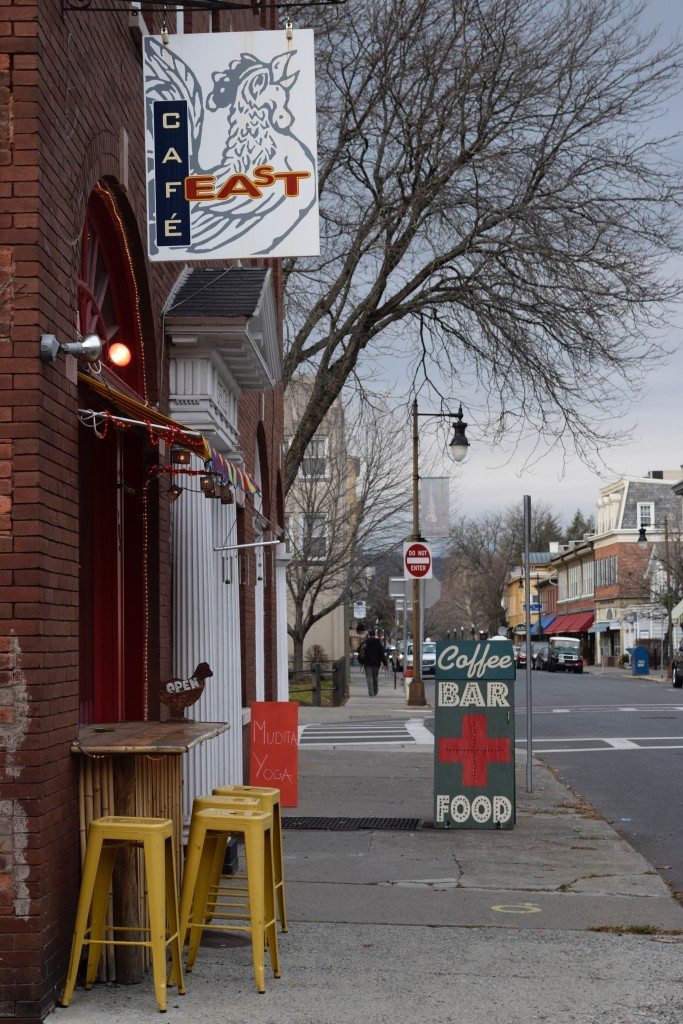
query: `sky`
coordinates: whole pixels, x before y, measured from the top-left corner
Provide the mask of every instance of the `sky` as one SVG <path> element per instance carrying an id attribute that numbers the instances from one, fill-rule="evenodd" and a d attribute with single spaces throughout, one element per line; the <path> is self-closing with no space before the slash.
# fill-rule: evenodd
<path id="1" fill-rule="evenodd" d="M 561 452 L 550 452 L 530 470 L 524 465 L 532 446 L 532 439 L 510 451 L 494 449 L 485 437 L 476 437 L 476 423 L 469 432 L 471 447 L 465 461 L 457 466 L 438 455 L 444 440 L 425 438 L 426 455 L 431 455 L 435 471 L 451 477 L 451 503 L 460 514 L 474 515 L 522 500 L 523 495 L 530 494 L 533 503 L 550 503 L 562 522 L 568 522 L 577 508 L 586 514 L 595 512 L 599 488 L 620 475 L 644 476 L 651 470 L 679 468 L 683 463 L 683 307 L 672 312 L 670 329 L 660 337 L 673 355 L 650 372 L 644 381 L 645 390 L 639 401 L 624 406 L 618 426 L 628 429 L 628 442 L 617 447 L 604 449 L 601 454 L 604 465 L 599 472 L 585 466 L 577 456 L 566 462 Z M 683 32 L 683 6 L 679 0 L 649 0 L 644 18 L 647 28 L 661 23 L 664 38 Z M 683 99 L 679 98 L 662 116 L 655 128 L 671 134 L 683 131 Z M 683 164 L 683 141 L 677 149 Z M 683 264 L 677 271 L 683 277 Z"/>

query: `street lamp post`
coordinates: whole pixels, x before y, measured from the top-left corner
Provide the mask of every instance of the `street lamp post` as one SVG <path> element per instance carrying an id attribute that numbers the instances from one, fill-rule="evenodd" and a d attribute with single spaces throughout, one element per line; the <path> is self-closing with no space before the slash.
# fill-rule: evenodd
<path id="1" fill-rule="evenodd" d="M 666 656 L 667 662 L 671 662 L 673 650 L 673 632 L 672 609 L 671 578 L 671 568 L 669 542 L 668 517 L 665 516 L 663 522 L 664 533 L 665 555 L 666 585 L 666 602 L 667 622 L 666 637 L 667 645 Z M 640 526 L 637 542 L 642 548 L 648 545 L 647 534 L 645 526 Z M 664 667 L 664 657 L 662 657 L 662 667 Z M 662 641 L 663 639 L 663 629 L 662 631 Z"/>
<path id="2" fill-rule="evenodd" d="M 419 454 L 418 423 L 420 417 L 429 418 L 452 419 L 454 432 L 449 445 L 452 457 L 458 462 L 463 460 L 469 447 L 469 442 L 466 436 L 467 423 L 463 421 L 463 412 L 461 403 L 457 414 L 449 413 L 419 413 L 417 398 L 412 402 L 412 458 L 413 474 L 412 478 L 413 522 L 412 541 L 423 541 L 420 530 L 419 489 Z M 426 702 L 422 674 L 421 599 L 420 582 L 416 577 L 413 581 L 413 677 L 410 684 L 407 702 L 409 706 L 424 706 Z"/>

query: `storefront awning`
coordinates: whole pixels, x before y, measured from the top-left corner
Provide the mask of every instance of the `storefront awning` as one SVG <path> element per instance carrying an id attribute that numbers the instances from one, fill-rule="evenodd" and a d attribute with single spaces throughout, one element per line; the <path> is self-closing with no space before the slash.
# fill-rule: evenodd
<path id="1" fill-rule="evenodd" d="M 186 427 L 155 409 L 104 382 L 79 371 L 78 380 L 94 392 L 100 399 L 105 400 L 126 416 L 150 428 L 159 427 L 172 430 L 182 436 L 182 444 L 205 461 L 210 459 L 210 449 L 205 439 L 201 434 Z"/>
<path id="2" fill-rule="evenodd" d="M 151 435 L 156 431 L 168 433 L 171 443 L 176 442 L 191 451 L 203 461 L 206 467 L 234 486 L 240 487 L 245 494 L 260 493 L 260 489 L 252 476 L 244 469 L 227 459 L 209 444 L 205 437 L 199 432 L 186 427 L 174 419 L 163 414 L 130 395 L 88 375 L 78 372 L 79 381 L 123 414 L 121 425 L 129 425 L 133 422 L 149 429 Z M 109 413 L 92 410 L 79 410 L 82 422 L 89 424 L 101 434 L 111 421 L 116 426 L 116 416 Z M 181 475 L 183 470 L 177 467 L 176 472 Z M 83 416 L 91 418 L 91 423 Z"/>
<path id="3" fill-rule="evenodd" d="M 593 625 L 587 632 L 591 634 L 603 633 L 608 631 L 610 627 L 610 622 L 598 622 Z"/>
<path id="4" fill-rule="evenodd" d="M 541 624 L 541 632 L 547 632 L 550 626 L 555 620 L 555 616 L 551 615 L 546 617 L 542 619 Z M 539 633 L 538 622 L 537 622 L 532 625 L 531 630 L 531 635 L 536 635 L 537 637 Z"/>
<path id="5" fill-rule="evenodd" d="M 571 634 L 587 632 L 592 625 L 594 616 L 592 612 L 585 612 L 558 616 L 550 626 L 545 630 L 550 634 Z"/>

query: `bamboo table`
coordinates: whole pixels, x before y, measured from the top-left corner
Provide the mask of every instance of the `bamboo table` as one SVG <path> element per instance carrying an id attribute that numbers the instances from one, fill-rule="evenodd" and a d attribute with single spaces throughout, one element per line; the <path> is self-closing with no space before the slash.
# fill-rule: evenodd
<path id="1" fill-rule="evenodd" d="M 228 723 L 212 723 L 184 720 L 172 720 L 164 722 L 128 722 L 82 726 L 71 748 L 72 753 L 81 755 L 79 778 L 81 855 L 84 855 L 88 823 L 94 818 L 109 814 L 171 818 L 174 824 L 174 839 L 178 872 L 181 866 L 182 816 L 182 787 L 181 756 L 198 744 L 208 741 L 229 729 Z M 134 927 L 142 923 L 143 890 L 141 869 L 135 849 L 122 848 L 117 857 L 114 881 L 113 920 L 127 923 Z M 116 980 L 123 984 L 141 982 L 144 969 L 143 949 L 132 946 L 105 947 L 107 958 L 101 968 L 102 980 Z"/>

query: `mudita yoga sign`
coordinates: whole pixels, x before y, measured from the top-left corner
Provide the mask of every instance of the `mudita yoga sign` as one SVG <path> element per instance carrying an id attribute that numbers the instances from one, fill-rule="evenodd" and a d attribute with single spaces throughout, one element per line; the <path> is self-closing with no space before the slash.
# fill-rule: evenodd
<path id="1" fill-rule="evenodd" d="M 149 257 L 153 260 L 178 260 L 315 255 L 319 254 L 315 89 L 312 31 L 297 29 L 289 41 L 284 31 L 240 32 L 174 35 L 165 46 L 158 36 L 144 38 L 144 82 L 145 94 Z"/>
<path id="2" fill-rule="evenodd" d="M 490 641 L 437 642 L 435 717 L 435 792 L 434 825 L 441 828 L 512 828 L 515 818 L 514 741 L 514 700 L 515 660 L 511 641 L 498 639 Z"/>

